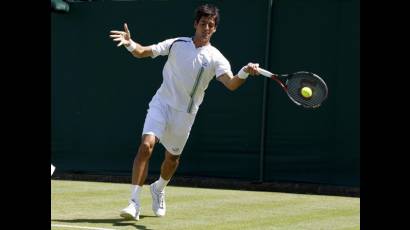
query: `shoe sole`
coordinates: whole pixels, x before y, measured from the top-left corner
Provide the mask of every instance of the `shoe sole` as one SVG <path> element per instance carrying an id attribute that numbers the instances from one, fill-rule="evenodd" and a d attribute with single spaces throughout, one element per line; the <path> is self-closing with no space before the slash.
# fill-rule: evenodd
<path id="1" fill-rule="evenodd" d="M 139 220 L 139 214 L 135 217 L 128 213 L 123 212 L 125 213 L 120 213 L 120 216 L 124 218 L 124 219 L 131 220 Z"/>

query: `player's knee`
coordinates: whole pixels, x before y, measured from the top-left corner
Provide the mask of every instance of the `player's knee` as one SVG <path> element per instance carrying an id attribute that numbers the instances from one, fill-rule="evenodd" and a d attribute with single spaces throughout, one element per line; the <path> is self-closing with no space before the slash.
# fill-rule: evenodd
<path id="1" fill-rule="evenodd" d="M 141 142 L 138 153 L 139 157 L 141 157 L 145 159 L 148 159 L 150 157 L 154 147 L 154 144 L 149 142 L 150 141 L 145 141 Z"/>
<path id="2" fill-rule="evenodd" d="M 168 162 L 174 166 L 178 166 L 180 158 L 179 156 L 173 155 L 169 155 L 167 158 Z"/>

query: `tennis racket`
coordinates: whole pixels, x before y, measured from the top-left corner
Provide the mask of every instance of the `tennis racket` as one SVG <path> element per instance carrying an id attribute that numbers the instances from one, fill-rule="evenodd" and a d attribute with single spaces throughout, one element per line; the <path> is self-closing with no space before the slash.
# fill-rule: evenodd
<path id="1" fill-rule="evenodd" d="M 322 78 L 311 72 L 301 71 L 289 74 L 275 74 L 261 68 L 258 68 L 258 72 L 262 75 L 276 81 L 282 88 L 287 94 L 290 99 L 296 104 L 305 108 L 318 108 L 327 97 L 328 93 L 328 88 L 326 84 Z"/>

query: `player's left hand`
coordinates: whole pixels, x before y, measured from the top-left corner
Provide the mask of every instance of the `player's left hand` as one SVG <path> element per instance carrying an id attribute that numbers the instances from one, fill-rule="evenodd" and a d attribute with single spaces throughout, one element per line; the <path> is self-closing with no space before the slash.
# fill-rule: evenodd
<path id="1" fill-rule="evenodd" d="M 247 63 L 249 64 L 245 67 L 244 71 L 248 73 L 253 76 L 258 75 L 259 75 L 258 68 L 259 68 L 259 64 L 257 63 Z"/>
<path id="2" fill-rule="evenodd" d="M 114 41 L 119 42 L 117 46 L 118 47 L 122 45 L 126 46 L 126 47 L 130 45 L 131 41 L 131 37 L 130 32 L 126 23 L 124 23 L 124 31 L 120 31 L 114 30 L 110 31 L 110 36 L 113 40 Z"/>

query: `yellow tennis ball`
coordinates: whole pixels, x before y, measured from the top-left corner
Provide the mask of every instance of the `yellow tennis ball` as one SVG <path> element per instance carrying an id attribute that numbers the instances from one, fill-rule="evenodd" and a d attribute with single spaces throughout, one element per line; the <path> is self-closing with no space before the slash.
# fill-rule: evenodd
<path id="1" fill-rule="evenodd" d="M 310 98 L 312 95 L 312 89 L 309 87 L 303 87 L 301 90 L 301 92 L 302 96 L 306 98 Z"/>

